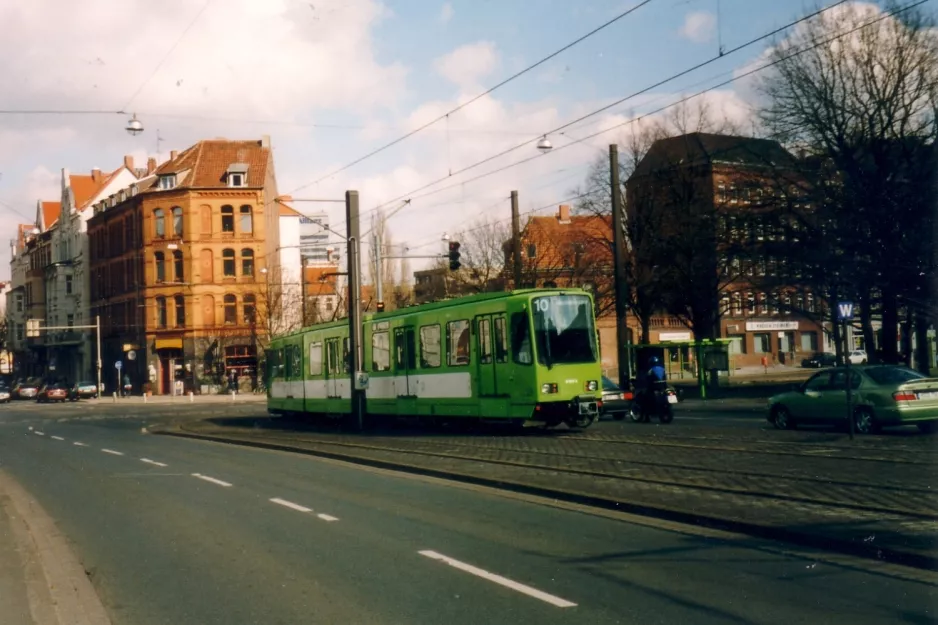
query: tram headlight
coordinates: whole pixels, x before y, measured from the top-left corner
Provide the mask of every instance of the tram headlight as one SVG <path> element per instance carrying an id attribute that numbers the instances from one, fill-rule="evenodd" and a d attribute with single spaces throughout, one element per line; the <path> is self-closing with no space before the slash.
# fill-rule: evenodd
<path id="1" fill-rule="evenodd" d="M 558 389 L 557 384 L 547 383 L 543 383 L 540 391 L 544 394 L 548 394 L 557 393 Z"/>
<path id="2" fill-rule="evenodd" d="M 596 391 L 598 388 L 598 382 L 595 380 L 591 380 L 586 383 L 586 390 L 589 391 Z"/>

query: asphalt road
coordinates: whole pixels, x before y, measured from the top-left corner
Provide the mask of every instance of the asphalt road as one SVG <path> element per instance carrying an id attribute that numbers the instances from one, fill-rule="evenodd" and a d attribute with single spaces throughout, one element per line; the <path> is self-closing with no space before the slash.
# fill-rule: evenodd
<path id="1" fill-rule="evenodd" d="M 95 410 L 83 407 L 77 420 L 14 404 L 0 408 L 0 465 L 35 496 L 69 538 L 114 622 L 127 624 L 352 623 L 786 623 L 933 623 L 938 592 L 934 586 L 763 547 L 754 540 L 709 537 L 550 506 L 441 482 L 374 471 L 302 456 L 142 434 L 142 413 L 95 418 Z"/>

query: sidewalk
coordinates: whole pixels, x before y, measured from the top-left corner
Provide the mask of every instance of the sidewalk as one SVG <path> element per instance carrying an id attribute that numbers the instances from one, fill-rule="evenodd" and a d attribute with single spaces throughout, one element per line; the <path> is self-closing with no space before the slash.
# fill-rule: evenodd
<path id="1" fill-rule="evenodd" d="M 356 435 L 294 430 L 282 419 L 233 418 L 185 422 L 161 432 L 305 453 L 487 485 L 738 532 L 935 570 L 938 553 L 938 493 L 932 492 L 931 478 L 936 464 L 930 449 L 903 441 L 886 450 L 869 443 L 849 447 L 841 444 L 807 445 L 790 439 L 775 441 L 742 440 L 700 441 L 678 436 L 656 436 L 651 428 L 633 436 L 595 434 L 496 436 L 439 434 Z"/>
<path id="2" fill-rule="evenodd" d="M 162 404 L 185 403 L 211 404 L 228 403 L 248 403 L 261 404 L 267 402 L 266 394 L 242 393 L 233 395 L 229 394 L 221 395 L 217 394 L 207 395 L 184 395 L 180 396 L 166 395 L 152 395 L 148 397 L 137 395 L 126 397 L 107 395 L 102 396 L 99 400 L 84 400 L 91 404 Z"/>

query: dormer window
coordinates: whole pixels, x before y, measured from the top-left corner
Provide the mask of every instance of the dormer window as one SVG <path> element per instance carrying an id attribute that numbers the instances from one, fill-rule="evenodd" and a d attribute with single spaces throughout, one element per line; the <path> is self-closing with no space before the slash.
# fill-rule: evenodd
<path id="1" fill-rule="evenodd" d="M 138 190 L 137 185 L 135 184 L 130 186 L 130 193 L 131 197 L 135 196 L 137 194 Z"/>
<path id="2" fill-rule="evenodd" d="M 176 184 L 176 174 L 169 174 L 167 175 L 161 175 L 159 178 L 159 190 L 169 190 L 175 188 Z"/>
<path id="3" fill-rule="evenodd" d="M 227 182 L 227 186 L 231 188 L 247 187 L 247 179 L 248 165 L 244 163 L 233 163 L 228 168 L 226 174 Z"/>

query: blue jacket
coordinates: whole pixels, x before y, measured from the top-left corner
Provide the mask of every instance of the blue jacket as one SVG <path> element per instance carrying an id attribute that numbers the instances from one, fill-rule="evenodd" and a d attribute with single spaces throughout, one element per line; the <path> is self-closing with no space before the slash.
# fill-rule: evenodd
<path id="1" fill-rule="evenodd" d="M 666 372 L 663 366 L 659 364 L 654 366 L 649 369 L 648 376 L 651 381 L 666 381 Z"/>

